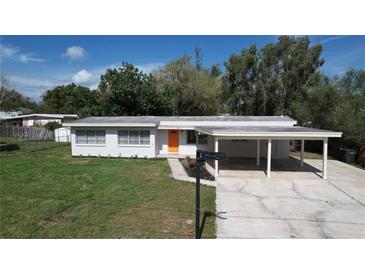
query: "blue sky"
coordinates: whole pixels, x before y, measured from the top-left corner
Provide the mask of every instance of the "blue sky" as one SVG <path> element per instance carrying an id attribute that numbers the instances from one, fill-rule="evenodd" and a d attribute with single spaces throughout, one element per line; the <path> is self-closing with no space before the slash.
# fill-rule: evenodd
<path id="1" fill-rule="evenodd" d="M 277 36 L 1 36 L 0 41 L 0 71 L 9 81 L 9 85 L 35 100 L 39 100 L 44 91 L 56 85 L 73 82 L 93 88 L 97 86 L 101 74 L 109 67 L 116 67 L 124 61 L 132 63 L 147 73 L 184 54 L 193 55 L 195 47 L 201 47 L 203 54 L 203 63 L 208 66 L 218 63 L 222 64 L 233 53 L 239 53 L 240 49 L 247 47 L 255 43 L 260 47 L 268 43 L 277 41 Z M 326 60 L 321 70 L 331 76 L 344 73 L 348 67 L 352 67 L 356 69 L 365 69 L 365 36 L 310 36 L 312 43 L 321 43 L 323 47 L 322 57 Z"/>

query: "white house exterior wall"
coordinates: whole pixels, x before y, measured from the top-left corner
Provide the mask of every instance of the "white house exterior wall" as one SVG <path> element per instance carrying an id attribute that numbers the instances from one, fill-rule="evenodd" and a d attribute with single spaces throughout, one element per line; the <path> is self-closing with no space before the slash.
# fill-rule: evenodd
<path id="1" fill-rule="evenodd" d="M 187 141 L 187 130 L 179 130 L 179 152 L 176 154 L 182 155 L 196 156 L 197 145 L 195 144 L 188 144 Z M 158 154 L 164 155 L 169 154 L 168 149 L 168 130 L 167 130 L 161 129 L 163 130 L 158 130 L 157 137 L 157 148 Z M 205 150 L 207 150 L 209 146 L 209 139 L 213 139 L 212 138 L 208 138 L 208 144 L 200 144 L 198 145 L 198 149 Z"/>
<path id="2" fill-rule="evenodd" d="M 239 157 L 256 158 L 257 149 L 256 151 L 257 140 L 219 140 L 219 151 L 226 153 L 227 157 Z M 272 158 L 277 159 L 289 158 L 289 141 L 285 140 L 272 140 Z M 267 156 L 267 140 L 260 140 L 260 156 L 266 158 Z"/>
<path id="3" fill-rule="evenodd" d="M 136 156 L 139 158 L 152 158 L 156 156 L 155 146 L 155 142 L 156 128 L 124 128 L 96 128 L 99 130 L 106 130 L 105 144 L 76 144 L 76 130 L 81 129 L 91 130 L 95 130 L 95 128 L 89 128 L 81 127 L 83 128 L 72 127 L 71 131 L 72 145 L 72 156 L 92 156 L 115 157 L 132 157 Z M 126 130 L 130 129 L 137 130 L 150 130 L 150 145 L 122 145 L 118 144 L 118 130 L 121 129 Z"/>
<path id="4" fill-rule="evenodd" d="M 154 128 L 135 128 L 98 128 L 98 130 L 102 129 L 106 131 L 105 144 L 76 144 L 76 136 L 75 134 L 77 129 L 96 129 L 94 128 L 80 128 L 72 127 L 71 131 L 72 147 L 72 156 L 92 156 L 115 157 L 127 157 L 136 156 L 140 158 L 152 158 L 159 154 L 162 155 L 168 155 L 168 130 L 157 130 Z M 237 141 L 231 140 L 219 140 L 219 151 L 226 153 L 228 157 L 256 157 L 256 140 L 241 140 Z M 118 129 L 150 130 L 150 145 L 118 145 Z M 187 130 L 179 130 L 179 152 L 174 154 L 195 156 L 197 149 L 214 151 L 214 136 L 208 136 L 208 144 L 187 144 Z M 283 140 L 273 140 L 272 145 L 272 157 L 276 159 L 289 157 L 289 141 Z M 260 152 L 262 158 L 267 156 L 267 144 L 265 140 L 261 140 L 261 148 Z"/>
<path id="5" fill-rule="evenodd" d="M 27 118 L 22 118 L 22 125 L 25 126 L 30 126 L 41 125 L 43 126 L 49 122 L 57 122 L 61 124 L 62 123 L 62 119 L 52 118 L 44 118 L 34 119 L 34 117 L 31 117 Z"/>

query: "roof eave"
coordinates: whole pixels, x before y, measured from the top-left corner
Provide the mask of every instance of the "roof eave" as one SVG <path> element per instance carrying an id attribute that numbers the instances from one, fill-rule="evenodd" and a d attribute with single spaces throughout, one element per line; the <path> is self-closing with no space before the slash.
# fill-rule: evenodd
<path id="1" fill-rule="evenodd" d="M 71 122 L 69 123 L 67 122 L 62 124 L 63 126 L 72 127 L 156 127 L 156 124 L 154 123 L 83 123 Z"/>

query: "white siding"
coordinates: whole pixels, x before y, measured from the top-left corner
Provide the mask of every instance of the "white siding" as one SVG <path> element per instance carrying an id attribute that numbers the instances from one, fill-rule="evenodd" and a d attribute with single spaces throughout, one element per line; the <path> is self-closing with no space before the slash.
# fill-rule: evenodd
<path id="1" fill-rule="evenodd" d="M 178 154 L 183 155 L 195 156 L 196 155 L 197 145 L 195 144 L 188 144 L 187 141 L 187 130 L 179 130 L 179 150 Z M 164 155 L 168 154 L 168 130 L 158 130 L 157 139 L 157 148 L 158 154 L 160 154 Z M 208 146 L 207 144 L 200 144 L 199 143 L 198 148 L 202 150 L 208 150 Z M 209 137 L 208 139 L 208 143 L 209 145 Z"/>
<path id="2" fill-rule="evenodd" d="M 74 127 L 71 129 L 72 143 L 72 156 L 92 156 L 115 157 L 127 157 L 136 156 L 140 158 L 145 158 L 143 157 L 151 158 L 155 157 L 155 136 L 156 132 L 155 128 L 102 128 L 98 127 L 97 130 L 105 130 L 106 132 L 105 140 L 106 140 L 105 144 L 76 144 L 76 130 L 81 129 L 89 129 L 93 130 L 96 128 L 78 128 Z M 118 144 L 118 130 L 150 130 L 150 145 L 122 145 Z"/>
<path id="3" fill-rule="evenodd" d="M 40 118 L 40 117 L 35 119 L 34 117 L 29 117 L 27 118 L 22 118 L 22 125 L 25 126 L 32 126 L 39 125 L 43 126 L 49 122 L 57 122 L 61 124 L 62 124 L 62 119 L 58 118 L 43 118 L 45 117 Z"/>
<path id="4" fill-rule="evenodd" d="M 95 129 L 97 128 L 79 128 L 73 127 L 71 131 L 72 143 L 72 156 L 88 156 L 121 157 L 127 157 L 136 156 L 140 158 L 146 157 L 153 158 L 158 154 L 165 155 L 169 154 L 168 149 L 168 130 L 157 130 L 154 128 L 104 128 L 98 127 L 97 130 L 106 130 L 106 144 L 76 144 L 76 138 L 75 133 L 77 129 Z M 228 140 L 219 140 L 219 151 L 226 153 L 228 157 L 239 157 L 256 158 L 256 140 L 242 140 L 238 141 Z M 123 129 L 130 130 L 150 130 L 150 145 L 118 145 L 118 131 Z M 272 145 L 272 159 L 289 158 L 289 141 L 283 140 L 273 140 Z M 196 144 L 187 144 L 187 130 L 179 130 L 179 155 L 184 155 L 195 156 L 197 148 Z M 208 135 L 208 144 L 199 144 L 198 149 L 214 151 L 214 137 Z M 267 154 L 267 140 L 261 140 L 261 147 L 260 152 L 262 157 L 266 158 Z"/>

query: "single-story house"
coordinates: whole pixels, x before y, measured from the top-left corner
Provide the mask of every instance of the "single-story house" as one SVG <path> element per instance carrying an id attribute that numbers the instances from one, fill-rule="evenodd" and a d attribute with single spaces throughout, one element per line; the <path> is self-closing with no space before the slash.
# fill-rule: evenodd
<path id="1" fill-rule="evenodd" d="M 327 154 L 328 138 L 335 137 L 341 137 L 342 133 L 320 129 L 296 126 L 296 121 L 287 116 L 121 116 L 119 117 L 90 117 L 63 123 L 63 126 L 71 127 L 72 156 L 139 157 L 145 157 L 149 158 L 160 157 L 182 157 L 189 156 L 194 157 L 197 149 L 226 153 L 227 157 L 239 157 L 256 158 L 258 166 L 262 157 L 267 158 L 267 177 L 271 178 L 271 159 L 278 159 L 289 158 L 289 140 L 302 140 L 302 163 L 303 159 L 304 140 L 323 140 L 323 178 L 327 178 Z M 218 161 L 215 161 L 215 175 L 218 176 Z"/>
<path id="2" fill-rule="evenodd" d="M 19 121 L 19 123 L 23 126 L 43 126 L 49 122 L 57 122 L 61 124 L 65 122 L 69 122 L 73 120 L 78 119 L 78 116 L 75 114 L 28 114 L 26 115 L 21 115 L 14 117 L 5 118 L 4 120 L 7 121 Z"/>

